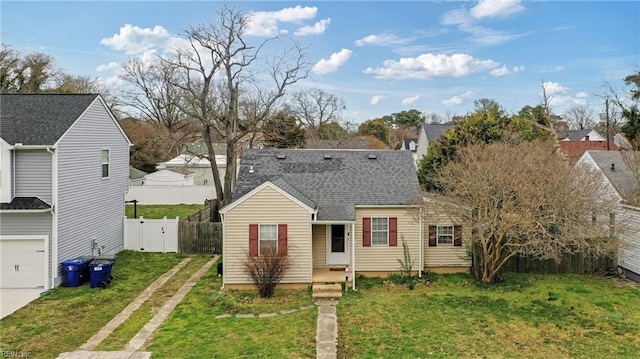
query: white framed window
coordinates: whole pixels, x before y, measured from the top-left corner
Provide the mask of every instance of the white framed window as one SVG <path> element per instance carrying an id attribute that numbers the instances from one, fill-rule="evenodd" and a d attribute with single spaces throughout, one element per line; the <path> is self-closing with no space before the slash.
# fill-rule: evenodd
<path id="1" fill-rule="evenodd" d="M 103 149 L 102 152 L 102 178 L 109 178 L 110 174 L 110 151 L 107 149 Z"/>
<path id="2" fill-rule="evenodd" d="M 384 217 L 372 217 L 371 220 L 371 246 L 387 246 L 389 237 L 388 224 L 388 218 Z"/>
<path id="3" fill-rule="evenodd" d="M 273 248 L 277 249 L 278 239 L 278 224 L 259 224 L 259 250 L 261 254 L 265 249 L 269 248 Z"/>
<path id="4" fill-rule="evenodd" d="M 454 227 L 452 226 L 437 226 L 437 245 L 453 245 L 454 243 Z"/>

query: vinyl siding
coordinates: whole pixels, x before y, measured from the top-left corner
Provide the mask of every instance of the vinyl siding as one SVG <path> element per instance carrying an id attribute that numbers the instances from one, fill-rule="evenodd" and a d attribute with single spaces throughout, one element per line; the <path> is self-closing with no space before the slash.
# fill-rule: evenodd
<path id="1" fill-rule="evenodd" d="M 37 197 L 46 202 L 52 205 L 52 154 L 44 150 L 19 150 L 15 152 L 15 197 Z"/>
<path id="2" fill-rule="evenodd" d="M 92 254 L 92 238 L 96 239 L 100 247 L 104 246 L 103 253 L 115 253 L 123 248 L 124 229 L 123 220 L 125 214 L 124 203 L 124 194 L 128 187 L 129 159 L 129 149 L 128 142 L 100 101 L 96 99 L 93 103 L 60 140 L 57 149 L 58 177 L 58 260 L 62 261 L 76 256 Z M 102 149 L 110 149 L 110 173 L 109 178 L 102 179 Z"/>
<path id="3" fill-rule="evenodd" d="M 224 264 L 224 284 L 248 284 L 252 282 L 244 272 L 243 265 L 249 249 L 249 224 L 288 224 L 288 255 L 292 261 L 291 267 L 281 283 L 310 283 L 312 278 L 311 239 L 311 215 L 307 210 L 272 188 L 265 187 L 225 214 L 224 219 L 224 248 L 223 252 Z"/>
<path id="4" fill-rule="evenodd" d="M 620 230 L 620 235 L 621 243 L 618 256 L 618 265 L 626 270 L 632 271 L 636 274 L 640 275 L 640 207 L 623 206 L 616 212 L 616 222 L 622 227 Z"/>
<path id="5" fill-rule="evenodd" d="M 47 263 L 52 263 L 53 259 L 52 254 L 52 243 L 51 239 L 52 221 L 52 213 L 26 213 L 22 214 L 18 213 L 5 213 L 0 215 L 0 235 L 45 235 L 49 237 L 49 243 Z M 52 271 L 49 269 L 49 276 L 47 284 L 51 282 Z"/>
<path id="6" fill-rule="evenodd" d="M 468 267 L 471 263 L 469 258 L 467 258 L 467 244 L 471 236 L 471 230 L 469 226 L 465 226 L 463 223 L 454 220 L 439 207 L 437 203 L 428 203 L 425 207 L 423 224 L 424 248 L 424 265 L 425 269 L 436 267 Z M 429 246 L 429 225 L 462 225 L 462 236 L 463 246 L 443 245 L 432 247 Z"/>
<path id="7" fill-rule="evenodd" d="M 327 237 L 326 230 L 326 225 L 313 225 L 312 232 L 313 268 L 326 268 L 326 256 L 327 252 L 326 241 Z"/>
<path id="8" fill-rule="evenodd" d="M 400 271 L 400 265 L 397 259 L 403 259 L 402 235 L 410 248 L 411 258 L 414 262 L 413 270 L 417 270 L 419 253 L 419 222 L 408 212 L 406 208 L 356 208 L 355 241 L 355 271 L 392 272 Z M 363 247 L 363 227 L 362 219 L 365 217 L 397 217 L 397 225 L 398 243 L 397 247 L 379 246 Z"/>
<path id="9" fill-rule="evenodd" d="M 424 125 L 422 126 L 420 130 L 419 136 L 416 148 L 416 161 L 419 162 L 428 151 L 429 142 L 424 129 Z"/>

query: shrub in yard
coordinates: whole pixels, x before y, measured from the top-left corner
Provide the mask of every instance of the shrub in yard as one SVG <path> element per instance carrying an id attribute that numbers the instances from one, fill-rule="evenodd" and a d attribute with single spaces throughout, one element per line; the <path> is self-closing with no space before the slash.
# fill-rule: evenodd
<path id="1" fill-rule="evenodd" d="M 261 297 L 265 298 L 269 298 L 273 296 L 277 285 L 283 278 L 290 266 L 290 258 L 285 254 L 279 253 L 275 247 L 266 246 L 260 249 L 260 255 L 247 255 L 246 259 L 244 263 L 245 271 L 249 276 L 257 287 Z"/>
<path id="2" fill-rule="evenodd" d="M 412 269 L 415 262 L 411 257 L 410 250 L 407 244 L 403 234 L 401 234 L 401 241 L 403 249 L 403 259 L 398 259 L 400 266 L 400 274 L 393 273 L 389 274 L 388 279 L 392 282 L 398 284 L 406 284 L 408 288 L 412 290 L 417 282 L 416 276 L 412 274 Z"/>

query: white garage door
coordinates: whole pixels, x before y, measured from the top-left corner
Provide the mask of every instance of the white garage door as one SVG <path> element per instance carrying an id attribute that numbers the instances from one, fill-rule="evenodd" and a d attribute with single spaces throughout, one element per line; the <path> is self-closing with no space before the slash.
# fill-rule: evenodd
<path id="1" fill-rule="evenodd" d="M 0 288 L 33 288 L 44 287 L 45 283 L 45 270 L 46 266 L 45 247 L 45 239 L 26 239 L 14 240 L 0 239 Z"/>

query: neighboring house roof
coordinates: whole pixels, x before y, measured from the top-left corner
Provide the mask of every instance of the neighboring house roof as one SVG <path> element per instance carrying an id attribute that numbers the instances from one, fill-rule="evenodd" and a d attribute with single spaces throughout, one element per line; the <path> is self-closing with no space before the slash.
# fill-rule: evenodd
<path id="1" fill-rule="evenodd" d="M 210 167 L 210 163 L 208 159 L 199 157 L 193 155 L 187 154 L 181 154 L 176 157 L 166 162 L 161 163 L 168 168 L 183 167 Z M 216 163 L 218 167 L 226 167 L 226 155 L 216 155 Z"/>
<path id="2" fill-rule="evenodd" d="M 403 144 L 404 142 L 403 149 L 407 150 L 411 150 L 412 152 L 416 152 L 418 138 L 403 138 Z M 414 144 L 414 148 L 412 151 L 410 148 L 410 143 L 413 142 Z"/>
<path id="3" fill-rule="evenodd" d="M 560 146 L 563 153 L 568 157 L 574 160 L 581 156 L 585 151 L 590 150 L 598 150 L 607 151 L 607 141 L 560 141 Z M 613 142 L 609 142 L 609 150 L 613 151 L 617 151 L 618 147 Z"/>
<path id="4" fill-rule="evenodd" d="M 581 130 L 567 130 L 566 132 L 566 136 L 561 140 L 568 141 L 582 141 L 585 137 L 589 135 L 601 138 L 607 140 L 596 131 L 592 129 L 583 129 Z M 593 138 L 588 139 L 592 141 L 596 141 L 600 139 Z"/>
<path id="5" fill-rule="evenodd" d="M 22 143 L 24 145 L 54 145 L 84 112 L 99 95 L 95 94 L 1 94 L 0 99 L 0 136 L 10 144 Z"/>
<path id="6" fill-rule="evenodd" d="M 264 149 L 262 150 L 248 150 L 242 160 L 233 198 L 237 201 L 263 183 L 269 181 L 310 207 L 317 208 L 317 221 L 355 221 L 355 206 L 407 205 L 411 201 L 420 197 L 418 181 L 410 151 L 372 150 L 320 150 Z"/>
<path id="7" fill-rule="evenodd" d="M 179 174 L 186 175 L 186 176 L 194 174 L 195 172 L 188 170 L 190 169 L 178 167 L 173 167 L 175 168 L 167 168 L 166 170 L 174 172 Z"/>
<path id="8" fill-rule="evenodd" d="M 456 126 L 452 124 L 429 124 L 425 123 L 424 128 L 425 134 L 429 142 L 436 141 L 448 130 Z"/>
<path id="9" fill-rule="evenodd" d="M 634 193 L 638 190 L 638 181 L 633 172 L 626 164 L 623 158 L 623 153 L 619 151 L 588 151 L 588 153 L 602 172 L 609 180 L 623 199 L 630 199 Z"/>
<path id="10" fill-rule="evenodd" d="M 631 144 L 623 133 L 618 133 L 613 136 L 613 140 L 616 145 L 620 148 L 626 149 L 628 150 L 632 148 Z"/>
<path id="11" fill-rule="evenodd" d="M 129 177 L 131 180 L 142 179 L 147 173 L 132 166 L 130 166 L 129 169 Z"/>
<path id="12" fill-rule="evenodd" d="M 0 210 L 30 210 L 47 209 L 51 208 L 51 206 L 37 197 L 14 197 L 10 203 L 0 203 Z"/>

